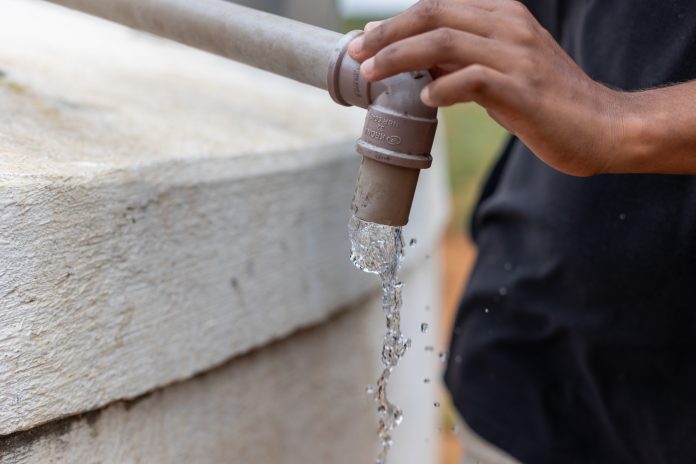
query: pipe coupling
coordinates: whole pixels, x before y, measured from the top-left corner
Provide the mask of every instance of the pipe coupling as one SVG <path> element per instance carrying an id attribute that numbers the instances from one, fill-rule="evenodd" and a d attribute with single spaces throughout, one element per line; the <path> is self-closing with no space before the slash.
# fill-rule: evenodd
<path id="1" fill-rule="evenodd" d="M 353 213 L 363 220 L 393 226 L 401 226 L 407 223 L 420 171 L 429 168 L 432 162 L 431 150 L 437 126 L 437 109 L 424 105 L 420 98 L 421 90 L 433 80 L 428 72 L 424 71 L 400 74 L 378 82 L 370 83 L 361 77 L 359 64 L 347 54 L 348 43 L 363 32 L 353 31 L 344 36 L 338 43 L 330 64 L 327 80 L 327 87 L 333 100 L 344 106 L 356 106 L 368 109 L 362 136 L 357 142 L 357 152 L 363 156 L 352 206 Z"/>

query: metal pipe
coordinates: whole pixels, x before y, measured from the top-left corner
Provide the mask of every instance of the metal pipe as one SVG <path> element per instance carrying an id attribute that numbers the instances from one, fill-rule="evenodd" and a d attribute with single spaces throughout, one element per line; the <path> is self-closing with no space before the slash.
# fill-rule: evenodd
<path id="1" fill-rule="evenodd" d="M 362 137 L 357 141 L 357 151 L 363 156 L 352 206 L 353 213 L 363 220 L 398 227 L 407 223 L 420 171 L 429 167 L 432 160 L 430 153 L 437 125 L 437 110 L 424 105 L 420 99 L 420 91 L 433 80 L 428 72 L 405 73 L 374 83 L 365 82 L 360 73 L 360 64 L 347 55 L 347 44 L 361 32 L 355 31 L 344 36 L 327 30 L 219 0 L 48 0 L 53 2 L 224 56 L 240 62 L 326 90 L 337 103 L 348 106 L 355 105 L 368 110 Z"/>
<path id="2" fill-rule="evenodd" d="M 48 0 L 55 3 L 195 47 L 307 84 L 327 90 L 326 74 L 337 44 L 342 38 L 341 34 L 303 23 L 220 0 Z"/>

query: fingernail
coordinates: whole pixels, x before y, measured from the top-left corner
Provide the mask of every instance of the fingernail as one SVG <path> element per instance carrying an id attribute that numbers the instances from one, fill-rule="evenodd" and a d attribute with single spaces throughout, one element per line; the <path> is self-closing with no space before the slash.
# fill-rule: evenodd
<path id="1" fill-rule="evenodd" d="M 349 44 L 349 52 L 352 54 L 359 53 L 362 49 L 364 42 L 364 37 L 360 36 L 356 38 Z"/>
<path id="2" fill-rule="evenodd" d="M 369 22 L 365 25 L 364 30 L 366 32 L 368 32 L 373 29 L 380 25 L 383 22 L 381 21 L 372 21 L 374 22 Z"/>
<path id="3" fill-rule="evenodd" d="M 374 58 L 370 58 L 362 63 L 361 68 L 361 70 L 364 76 L 368 77 L 373 74 L 374 70 Z"/>
<path id="4" fill-rule="evenodd" d="M 420 97 L 423 103 L 428 106 L 434 107 L 436 106 L 433 101 L 430 94 L 430 88 L 428 87 L 424 87 L 421 92 Z"/>

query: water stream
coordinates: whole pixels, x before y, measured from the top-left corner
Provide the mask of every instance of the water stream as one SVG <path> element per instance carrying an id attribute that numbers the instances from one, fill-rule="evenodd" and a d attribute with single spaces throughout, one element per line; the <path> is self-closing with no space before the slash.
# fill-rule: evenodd
<path id="1" fill-rule="evenodd" d="M 402 411 L 388 400 L 387 387 L 391 374 L 412 342 L 402 334 L 400 326 L 400 317 L 402 284 L 398 279 L 398 271 L 403 255 L 402 228 L 388 226 L 367 222 L 353 216 L 349 223 L 349 233 L 351 244 L 351 262 L 362 271 L 379 275 L 382 283 L 382 308 L 386 317 L 386 332 L 384 337 L 381 357 L 384 368 L 375 389 L 369 389 L 368 393 L 372 394 L 378 406 L 379 427 L 378 432 L 381 445 L 381 450 L 376 461 L 377 464 L 386 464 L 387 456 L 392 444 L 392 432 L 401 422 L 403 418 Z"/>

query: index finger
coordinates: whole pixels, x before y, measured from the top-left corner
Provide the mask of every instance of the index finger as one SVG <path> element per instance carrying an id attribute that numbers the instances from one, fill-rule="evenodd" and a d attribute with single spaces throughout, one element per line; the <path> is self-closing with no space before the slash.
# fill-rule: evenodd
<path id="1" fill-rule="evenodd" d="M 402 13 L 392 18 L 385 20 L 366 28 L 366 32 L 351 43 L 348 50 L 351 57 L 361 62 L 373 56 L 383 48 L 397 41 L 435 29 L 444 27 L 461 30 L 477 35 L 488 37 L 492 31 L 492 21 L 487 20 L 489 12 L 494 10 L 500 0 L 422 0 Z"/>

